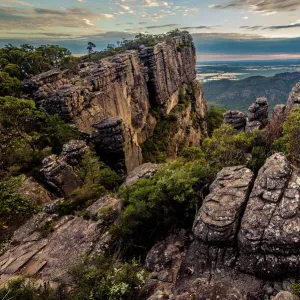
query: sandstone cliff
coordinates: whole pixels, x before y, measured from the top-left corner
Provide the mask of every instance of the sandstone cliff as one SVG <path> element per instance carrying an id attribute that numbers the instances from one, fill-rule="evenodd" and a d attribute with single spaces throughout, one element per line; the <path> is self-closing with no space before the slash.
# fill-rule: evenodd
<path id="1" fill-rule="evenodd" d="M 190 104 L 181 110 L 179 115 L 180 125 L 178 131 L 174 136 L 177 144 L 183 142 L 193 145 L 199 145 L 200 138 L 206 134 L 206 125 L 204 120 L 206 115 L 206 104 L 203 98 L 203 91 L 195 77 L 196 53 L 192 38 L 187 32 L 182 32 L 178 37 L 174 37 L 171 41 L 160 43 L 153 47 L 145 47 L 139 51 L 130 51 L 95 62 L 81 63 L 78 75 L 70 77 L 66 72 L 56 71 L 50 71 L 34 77 L 25 83 L 29 96 L 34 98 L 38 104 L 43 106 L 50 114 L 58 114 L 65 120 L 76 125 L 80 131 L 94 135 L 96 142 L 97 149 L 103 160 L 107 157 L 109 163 L 114 162 L 114 167 L 123 168 L 128 172 L 132 170 L 142 162 L 142 158 L 140 145 L 152 135 L 159 118 L 165 118 L 178 105 L 180 88 L 185 93 L 190 92 Z M 185 128 L 194 127 L 187 135 Z M 150 112 L 154 110 L 159 113 L 154 115 Z M 194 123 L 191 117 L 191 110 L 193 113 Z"/>

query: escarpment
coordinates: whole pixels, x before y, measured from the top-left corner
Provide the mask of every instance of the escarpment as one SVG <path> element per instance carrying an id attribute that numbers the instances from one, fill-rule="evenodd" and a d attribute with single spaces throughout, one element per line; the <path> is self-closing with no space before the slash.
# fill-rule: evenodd
<path id="1" fill-rule="evenodd" d="M 64 72 L 54 70 L 35 76 L 25 83 L 26 90 L 30 96 L 50 114 L 57 114 L 65 120 L 75 125 L 79 130 L 88 134 L 92 134 L 99 153 L 104 160 L 108 157 L 108 162 L 115 161 L 114 166 L 129 172 L 142 163 L 141 145 L 152 136 L 155 128 L 160 121 L 167 118 L 176 108 L 179 128 L 173 135 L 176 144 L 181 143 L 191 145 L 199 145 L 200 138 L 206 135 L 206 126 L 205 119 L 207 111 L 202 89 L 196 78 L 196 53 L 192 38 L 187 32 L 183 32 L 169 41 L 160 43 L 152 47 L 141 47 L 140 51 L 127 51 L 121 54 L 95 62 L 85 62 L 80 64 L 78 75 L 71 76 Z M 102 156 L 104 150 L 106 155 Z"/>

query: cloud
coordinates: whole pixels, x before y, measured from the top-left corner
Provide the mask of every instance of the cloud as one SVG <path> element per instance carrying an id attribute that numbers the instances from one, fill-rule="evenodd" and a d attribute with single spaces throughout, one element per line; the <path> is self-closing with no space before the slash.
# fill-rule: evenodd
<path id="1" fill-rule="evenodd" d="M 177 24 L 167 24 L 163 25 L 159 25 L 153 26 L 144 27 L 147 29 L 155 29 L 160 28 L 175 27 L 179 25 Z"/>
<path id="2" fill-rule="evenodd" d="M 95 13 L 86 8 L 77 7 L 75 6 L 59 10 L 39 8 L 20 8 L 8 6 L 0 6 L 0 31 L 11 31 L 20 29 L 25 30 L 36 29 L 42 30 L 51 29 L 59 27 L 76 28 L 84 28 L 94 26 L 92 22 L 100 20 L 109 20 L 115 17 L 111 14 Z"/>
<path id="3" fill-rule="evenodd" d="M 183 30 L 198 29 L 211 29 L 216 27 L 214 26 L 198 26 L 194 27 L 182 27 L 179 29 Z"/>
<path id="4" fill-rule="evenodd" d="M 242 9 L 247 8 L 250 10 L 260 12 L 265 12 L 288 11 L 295 11 L 299 9 L 300 7 L 300 1 L 298 0 L 232 0 L 219 4 L 213 4 L 209 6 L 210 8 L 219 9 L 231 9 L 229 8 L 238 9 Z"/>
<path id="5" fill-rule="evenodd" d="M 300 21 L 299 23 L 295 23 L 286 25 L 281 25 L 273 26 L 265 27 L 262 29 L 267 30 L 279 30 L 283 29 L 296 28 L 300 28 Z"/>

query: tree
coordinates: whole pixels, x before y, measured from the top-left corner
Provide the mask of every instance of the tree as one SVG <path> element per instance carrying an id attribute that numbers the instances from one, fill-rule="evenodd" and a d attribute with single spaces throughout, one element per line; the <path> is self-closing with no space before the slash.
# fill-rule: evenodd
<path id="1" fill-rule="evenodd" d="M 17 94 L 21 91 L 22 87 L 22 82 L 16 78 L 15 77 L 11 77 L 8 73 L 4 72 L 0 72 L 0 95 L 5 96 L 9 95 L 13 95 Z"/>
<path id="2" fill-rule="evenodd" d="M 87 47 L 89 58 L 94 50 L 92 49 L 96 48 L 96 45 L 94 43 L 90 42 L 89 41 Z"/>
<path id="3" fill-rule="evenodd" d="M 208 114 L 207 120 L 208 132 L 209 136 L 211 136 L 214 130 L 218 128 L 223 124 L 224 118 L 224 114 L 226 110 L 227 109 L 222 108 L 218 108 L 214 106 L 211 106 L 211 107 Z"/>

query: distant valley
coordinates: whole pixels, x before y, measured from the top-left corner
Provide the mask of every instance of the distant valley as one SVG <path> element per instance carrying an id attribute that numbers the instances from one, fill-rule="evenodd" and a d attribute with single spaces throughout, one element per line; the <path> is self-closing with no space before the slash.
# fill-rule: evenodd
<path id="1" fill-rule="evenodd" d="M 247 112 L 249 105 L 254 102 L 257 97 L 267 97 L 269 102 L 269 111 L 271 112 L 273 108 L 276 104 L 286 103 L 290 92 L 293 86 L 298 82 L 300 82 L 300 72 L 284 72 L 271 77 L 259 76 L 254 76 L 239 80 L 234 80 L 224 79 L 206 82 L 202 83 L 204 90 L 206 102 L 210 105 L 214 105 L 221 107 Z"/>

